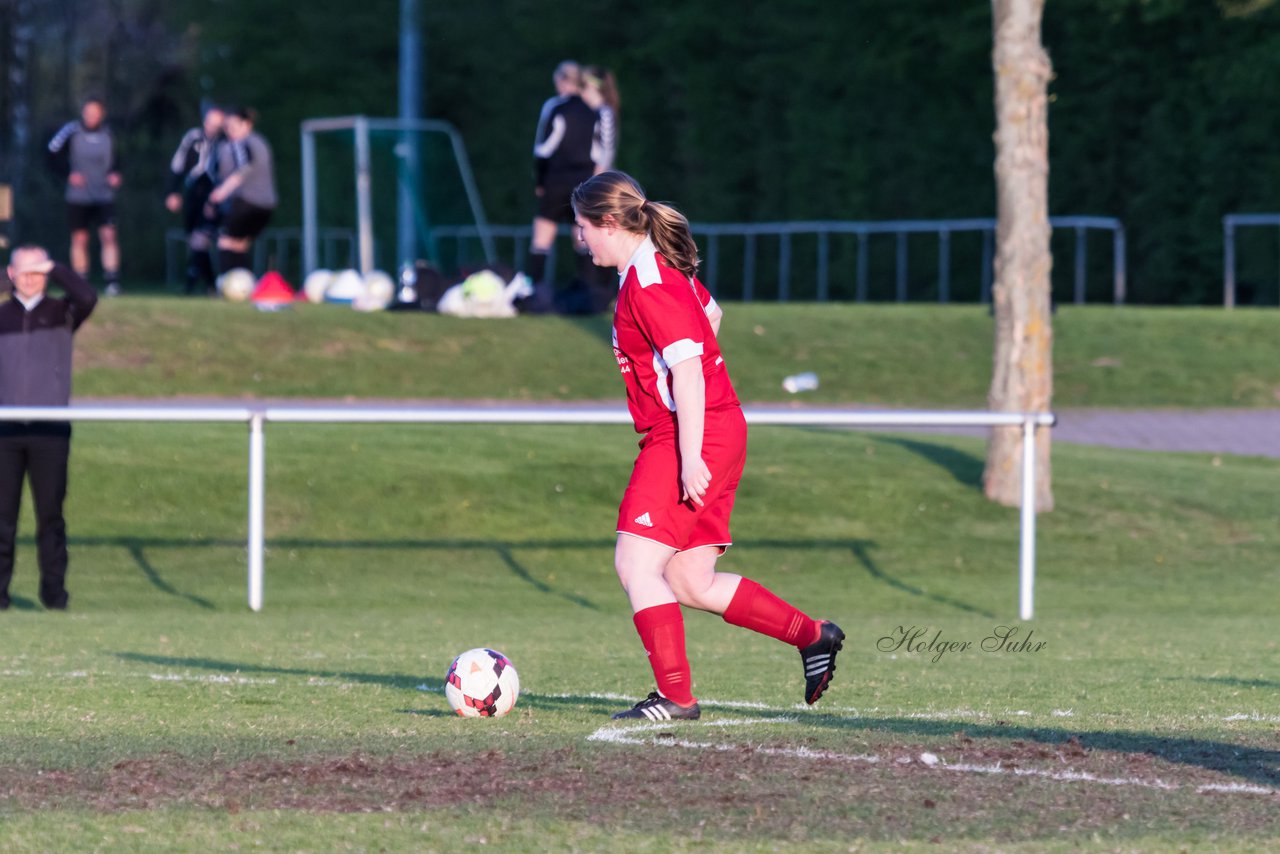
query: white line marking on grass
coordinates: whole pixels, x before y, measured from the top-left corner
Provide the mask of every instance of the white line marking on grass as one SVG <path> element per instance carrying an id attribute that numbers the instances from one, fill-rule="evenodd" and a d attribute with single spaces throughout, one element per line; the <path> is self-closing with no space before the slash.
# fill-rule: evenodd
<path id="1" fill-rule="evenodd" d="M 1011 774 L 1015 776 L 1029 776 L 1065 782 L 1091 782 L 1114 786 L 1132 786 L 1172 791 L 1183 787 L 1159 780 L 1149 781 L 1131 777 L 1125 778 L 1114 778 L 1100 777 L 1090 773 L 1070 770 L 1058 772 L 1024 768 L 1007 768 L 1001 765 L 982 765 L 959 763 L 960 764 L 940 766 L 940 770 L 962 773 L 975 773 L 992 775 Z"/>
<path id="2" fill-rule="evenodd" d="M 1225 793 L 1238 793 L 1270 795 L 1275 794 L 1280 794 L 1278 791 L 1259 786 L 1236 783 L 1228 784 L 1206 784 L 1200 786 L 1195 790 L 1199 793 L 1208 793 L 1212 792 Z"/>
<path id="3" fill-rule="evenodd" d="M 700 722 L 601 726 L 585 740 L 630 746 L 678 748 L 694 750 L 747 751 L 760 755 L 802 759 L 815 759 L 874 764 L 884 761 L 883 757 L 873 754 L 852 754 L 802 747 L 772 747 L 761 744 L 720 743 L 673 737 L 672 733 L 678 729 L 686 732 L 713 727 L 737 727 L 774 723 L 800 723 L 795 716 L 763 719 L 730 719 Z M 1059 771 L 1005 766 L 1001 764 L 946 763 L 945 759 L 927 751 L 916 758 L 904 756 L 896 759 L 896 763 L 906 765 L 917 763 L 930 770 L 964 774 L 1007 775 L 1038 778 L 1058 782 L 1090 783 L 1118 787 L 1134 787 L 1168 791 L 1191 789 L 1197 793 L 1264 795 L 1280 795 L 1280 790 L 1242 783 L 1204 784 L 1194 787 L 1162 780 L 1131 777 L 1108 777 L 1070 769 Z"/>
<path id="4" fill-rule="evenodd" d="M 763 755 L 808 759 L 820 759 L 870 763 L 880 762 L 879 757 L 871 755 L 844 754 L 836 752 L 801 747 L 793 748 L 778 748 L 761 745 L 743 745 L 694 741 L 686 739 L 662 738 L 657 736 L 639 737 L 634 734 L 655 731 L 669 731 L 675 728 L 673 724 L 665 723 L 625 727 L 607 726 L 598 728 L 586 740 L 626 745 L 673 747 L 702 750 L 731 751 L 746 750 Z M 774 723 L 796 723 L 795 718 L 773 718 L 757 720 L 730 720 L 682 725 L 691 727 L 730 726 L 745 726 Z"/>
<path id="5" fill-rule="evenodd" d="M 153 674 L 149 675 L 152 681 L 165 682 L 190 682 L 216 684 L 230 684 L 245 685 L 258 684 L 273 685 L 278 683 L 275 678 L 262 679 L 247 677 L 232 676 L 221 674 L 203 675 Z"/>
<path id="6" fill-rule="evenodd" d="M 1280 716 L 1270 715 L 1262 715 L 1256 712 L 1246 713 L 1248 714 L 1240 713 L 1234 714 L 1221 718 L 1225 722 L 1242 721 L 1246 721 L 1268 723 L 1280 723 Z"/>

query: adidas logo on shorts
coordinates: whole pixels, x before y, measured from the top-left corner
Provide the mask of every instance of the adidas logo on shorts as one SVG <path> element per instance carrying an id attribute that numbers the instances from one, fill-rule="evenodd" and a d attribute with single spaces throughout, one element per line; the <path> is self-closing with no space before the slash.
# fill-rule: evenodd
<path id="1" fill-rule="evenodd" d="M 654 527 L 648 512 L 647 512 L 634 519 L 634 523 L 648 527 Z"/>

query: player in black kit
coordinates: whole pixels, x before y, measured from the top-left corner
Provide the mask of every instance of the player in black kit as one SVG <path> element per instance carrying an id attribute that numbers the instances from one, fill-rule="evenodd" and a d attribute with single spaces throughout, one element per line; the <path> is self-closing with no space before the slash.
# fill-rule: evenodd
<path id="1" fill-rule="evenodd" d="M 570 198 L 574 189 L 593 174 L 592 146 L 596 133 L 597 113 L 580 98 L 581 70 L 577 62 L 565 61 L 556 68 L 553 79 L 558 94 L 547 100 L 542 107 L 534 143 L 536 211 L 527 272 L 534 284 L 535 294 L 524 308 L 530 311 L 551 311 L 553 287 L 545 282 L 547 257 L 555 238 L 559 224 L 573 224 L 574 218 Z M 575 238 L 574 247 L 579 259 L 579 277 L 588 282 L 593 265 L 583 245 Z"/>
<path id="2" fill-rule="evenodd" d="M 211 252 L 217 233 L 217 221 L 212 208 L 206 210 L 206 202 L 216 183 L 217 146 L 222 143 L 224 114 L 221 108 L 214 106 L 205 111 L 201 126 L 191 128 L 183 137 L 170 162 L 171 182 L 165 205 L 173 213 L 182 212 L 184 228 L 188 236 L 188 253 L 186 275 L 186 293 L 214 293 L 216 277 Z"/>

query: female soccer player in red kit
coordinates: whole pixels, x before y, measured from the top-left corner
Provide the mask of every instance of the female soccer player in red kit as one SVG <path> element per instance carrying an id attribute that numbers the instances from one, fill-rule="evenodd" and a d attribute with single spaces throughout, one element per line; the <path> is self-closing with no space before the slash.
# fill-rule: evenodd
<path id="1" fill-rule="evenodd" d="M 721 615 L 726 622 L 768 635 L 798 648 L 805 666 L 805 702 L 814 704 L 828 687 L 845 634 L 832 622 L 813 619 L 752 580 L 715 570 L 717 561 L 731 543 L 728 524 L 746 453 L 746 423 L 715 338 L 722 312 L 695 275 L 699 261 L 687 220 L 675 208 L 648 200 L 639 184 L 624 173 L 609 170 L 583 182 L 571 195 L 576 225 L 597 266 L 617 268 L 621 282 L 614 317 L 613 346 L 637 432 L 641 433 L 640 452 L 619 510 L 615 566 L 633 609 L 635 624 L 649 658 L 659 691 L 613 718 L 698 719 L 701 710 L 692 692 L 681 605 Z"/>

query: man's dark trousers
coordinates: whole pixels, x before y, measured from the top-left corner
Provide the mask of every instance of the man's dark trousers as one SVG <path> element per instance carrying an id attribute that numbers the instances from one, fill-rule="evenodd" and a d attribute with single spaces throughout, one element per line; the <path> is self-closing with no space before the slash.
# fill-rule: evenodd
<path id="1" fill-rule="evenodd" d="M 70 438 L 70 427 L 64 424 L 18 426 L 0 425 L 0 608 L 7 608 L 10 602 L 8 590 L 14 567 L 15 543 L 24 475 L 30 482 L 36 518 L 37 555 L 40 574 L 40 600 L 47 608 L 64 609 L 69 598 L 64 585 L 68 565 L 67 542 L 63 506 L 66 494 Z"/>

